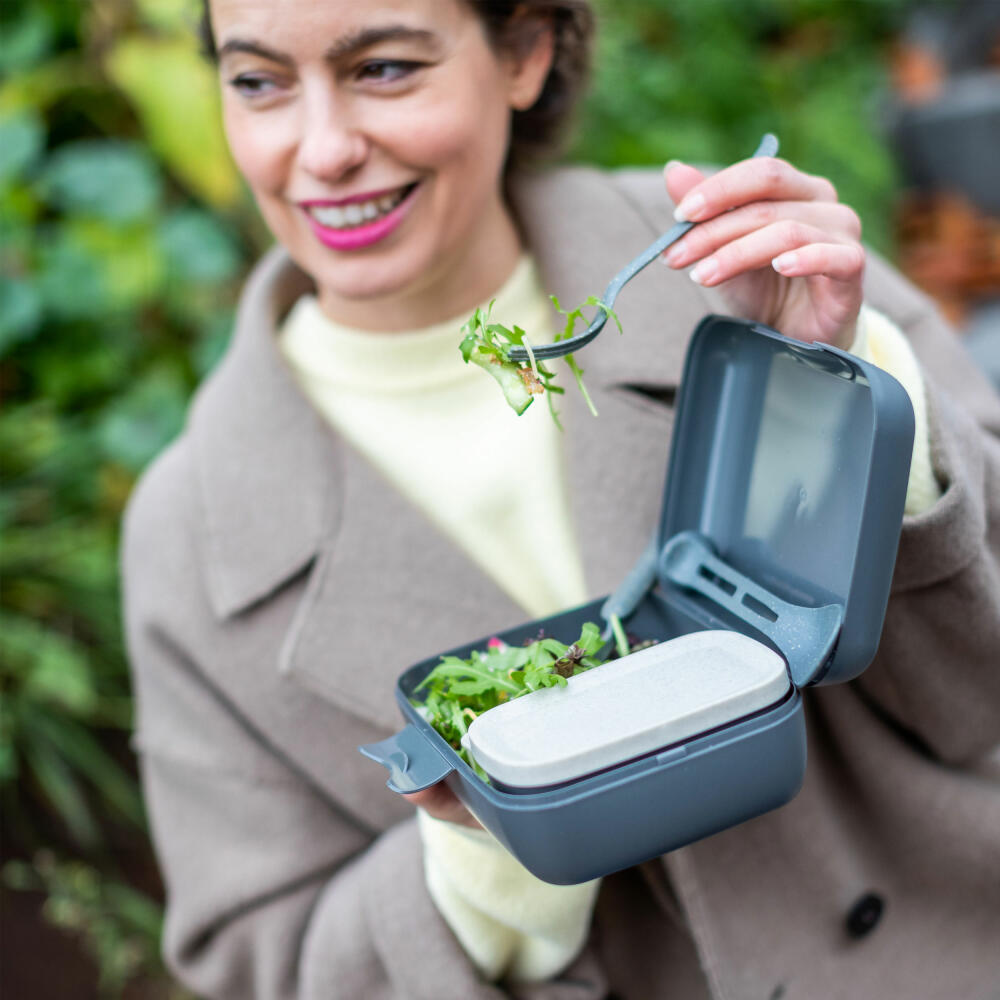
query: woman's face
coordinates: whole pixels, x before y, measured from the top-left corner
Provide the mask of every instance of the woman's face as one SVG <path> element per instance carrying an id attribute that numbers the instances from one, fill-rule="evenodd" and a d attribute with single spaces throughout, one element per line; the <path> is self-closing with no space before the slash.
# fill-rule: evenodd
<path id="1" fill-rule="evenodd" d="M 335 319 L 367 329 L 407 329 L 452 317 L 483 300 L 503 282 L 516 262 L 519 241 L 500 193 L 511 109 L 530 107 L 541 91 L 551 58 L 549 33 L 541 32 L 534 48 L 516 58 L 493 52 L 478 17 L 463 0 L 211 0 L 211 18 L 218 53 L 226 130 L 232 151 L 272 232 L 316 283 L 322 307 Z"/>

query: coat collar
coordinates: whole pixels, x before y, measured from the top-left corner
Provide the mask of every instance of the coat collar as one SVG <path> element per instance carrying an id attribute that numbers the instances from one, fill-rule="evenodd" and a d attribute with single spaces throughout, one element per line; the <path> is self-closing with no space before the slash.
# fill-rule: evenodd
<path id="1" fill-rule="evenodd" d="M 246 610 L 301 573 L 309 572 L 308 588 L 282 654 L 282 667 L 352 706 L 357 713 L 381 724 L 394 718 L 389 680 L 409 663 L 473 636 L 516 624 L 525 614 L 330 429 L 301 393 L 278 350 L 275 333 L 288 309 L 312 285 L 281 249 L 275 249 L 255 268 L 240 303 L 233 341 L 223 362 L 197 395 L 190 421 L 203 514 L 205 575 L 214 612 L 223 620 Z M 617 309 L 627 334 L 624 340 L 609 330 L 586 350 L 587 384 L 602 414 L 593 421 L 575 392 L 567 392 L 564 405 L 570 491 L 589 589 L 595 594 L 612 588 L 641 550 L 655 522 L 668 444 L 669 420 L 662 410 L 628 399 L 621 386 L 670 387 L 677 385 L 687 336 L 707 309 L 705 300 L 685 277 L 654 264 L 628 286 Z M 595 170 L 576 168 L 518 178 L 510 193 L 515 214 L 540 267 L 545 287 L 573 305 L 603 288 L 612 274 L 671 222 L 661 181 L 658 211 L 634 204 L 626 186 Z M 355 670 L 367 666 L 383 679 L 361 695 L 330 663 L 332 647 L 349 651 Z M 393 623 L 376 636 L 359 634 L 370 627 L 372 601 L 392 609 Z M 404 628 L 409 640 L 404 652 L 392 647 Z"/>
<path id="2" fill-rule="evenodd" d="M 335 512 L 330 503 L 330 485 L 336 473 L 336 455 L 320 416 L 305 402 L 279 352 L 274 333 L 288 307 L 313 286 L 279 248 L 269 252 L 253 272 L 239 303 L 234 336 L 222 362 L 195 397 L 189 420 L 198 477 L 204 538 L 204 564 L 209 594 L 216 614 L 224 618 L 259 600 L 310 562 L 327 532 Z"/>

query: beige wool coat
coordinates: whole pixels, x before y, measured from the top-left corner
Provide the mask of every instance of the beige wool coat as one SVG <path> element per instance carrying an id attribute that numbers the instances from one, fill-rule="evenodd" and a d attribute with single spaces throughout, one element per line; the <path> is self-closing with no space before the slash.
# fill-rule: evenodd
<path id="1" fill-rule="evenodd" d="M 355 749 L 400 727 L 392 689 L 399 673 L 418 658 L 523 621 L 526 615 L 331 430 L 302 396 L 276 350 L 275 328 L 309 281 L 277 250 L 256 269 L 242 298 L 231 348 L 194 400 L 186 430 L 145 475 L 127 511 L 123 547 L 125 611 L 138 708 L 136 741 L 155 842 L 168 889 L 165 953 L 176 975 L 203 997 L 377 1000 L 604 1000 L 865 1000 L 983 1000 L 1000 997 L 1000 570 L 1000 403 L 923 296 L 878 261 L 868 267 L 868 301 L 892 317 L 910 338 L 926 372 L 934 465 L 945 492 L 934 508 L 904 524 L 882 644 L 873 666 L 856 682 L 806 692 L 809 759 L 804 787 L 790 805 L 604 881 L 585 950 L 556 981 L 528 986 L 482 983 L 424 890 L 420 841 L 409 804 L 384 788 L 385 773 Z M 601 418 L 594 420 L 568 392 L 565 441 L 574 520 L 592 597 L 613 589 L 643 548 L 658 514 L 676 390 L 687 338 L 702 315 L 719 307 L 683 275 L 654 265 L 632 283 L 618 302 L 626 336 L 606 332 L 582 357 Z M 603 288 L 609 276 L 672 222 L 659 175 L 574 168 L 518 179 L 511 201 L 547 288 L 571 304 Z"/>

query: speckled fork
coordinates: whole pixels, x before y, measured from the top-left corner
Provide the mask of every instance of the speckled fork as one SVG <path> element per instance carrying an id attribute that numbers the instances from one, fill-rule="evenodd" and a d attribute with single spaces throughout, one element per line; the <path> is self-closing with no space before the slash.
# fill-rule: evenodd
<path id="1" fill-rule="evenodd" d="M 682 222 L 676 224 L 619 272 L 608 285 L 602 300 L 608 309 L 612 308 L 618 294 L 624 285 L 675 242 L 692 229 L 698 223 Z M 532 346 L 534 357 L 539 360 L 557 358 L 573 352 L 591 342 L 603 329 L 609 316 L 605 310 L 598 308 L 597 314 L 587 330 L 570 338 L 546 345 Z M 776 155 L 778 148 L 778 140 L 773 134 L 767 133 L 762 138 L 752 157 L 767 157 Z M 530 361 L 528 352 L 524 347 L 514 346 L 509 349 L 510 359 L 517 362 Z"/>

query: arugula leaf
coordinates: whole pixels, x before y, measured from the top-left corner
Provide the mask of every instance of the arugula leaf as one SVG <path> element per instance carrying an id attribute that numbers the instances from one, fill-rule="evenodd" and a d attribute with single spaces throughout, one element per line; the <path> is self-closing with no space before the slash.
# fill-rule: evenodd
<path id="1" fill-rule="evenodd" d="M 584 306 L 595 306 L 604 311 L 608 317 L 612 318 L 617 326 L 620 334 L 623 332 L 620 321 L 616 313 L 595 296 L 590 296 L 576 309 L 569 311 L 564 310 L 556 297 L 553 294 L 550 298 L 557 311 L 564 315 L 565 323 L 563 331 L 554 338 L 556 342 L 572 337 L 577 319 L 584 320 L 582 310 Z M 572 373 L 592 415 L 596 417 L 598 413 L 584 384 L 582 379 L 584 372 L 575 359 L 574 354 L 570 353 L 563 357 Z"/>
<path id="2" fill-rule="evenodd" d="M 551 416 L 561 431 L 562 427 L 554 402 L 554 395 L 563 395 L 564 389 L 554 383 L 555 373 L 535 358 L 525 330 L 516 325 L 512 329 L 491 321 L 491 313 L 496 300 L 492 300 L 485 311 L 478 307 L 462 329 L 463 337 L 458 347 L 464 361 L 479 366 L 497 381 L 508 403 L 518 415 L 524 413 L 536 395 L 546 394 Z M 586 321 L 582 311 L 585 306 L 595 306 L 614 319 L 620 333 L 622 329 L 618 316 L 596 296 L 591 296 L 574 310 L 565 311 L 555 295 L 549 297 L 557 311 L 565 317 L 564 329 L 554 337 L 556 342 L 571 338 L 577 320 Z M 583 372 L 572 353 L 564 358 L 592 414 L 597 417 L 597 411 L 583 382 Z M 529 363 L 520 363 L 510 359 L 511 346 L 525 346 L 529 356 Z"/>
<path id="3" fill-rule="evenodd" d="M 543 688 L 567 685 L 568 678 L 605 662 L 599 626 L 592 622 L 583 624 L 579 638 L 569 645 L 541 634 L 523 646 L 509 646 L 498 639 L 490 640 L 486 650 L 475 651 L 466 659 L 445 655 L 415 689 L 414 694 L 422 691 L 422 697 L 410 699 L 435 729 L 484 780 L 489 780 L 461 748 L 461 738 L 478 715 L 505 702 Z"/>
<path id="4" fill-rule="evenodd" d="M 520 692 L 518 685 L 505 680 L 479 662 L 465 661 L 452 657 L 435 668 L 436 677 L 449 680 L 448 690 L 455 695 L 478 695 L 495 690 L 515 695 Z"/>

